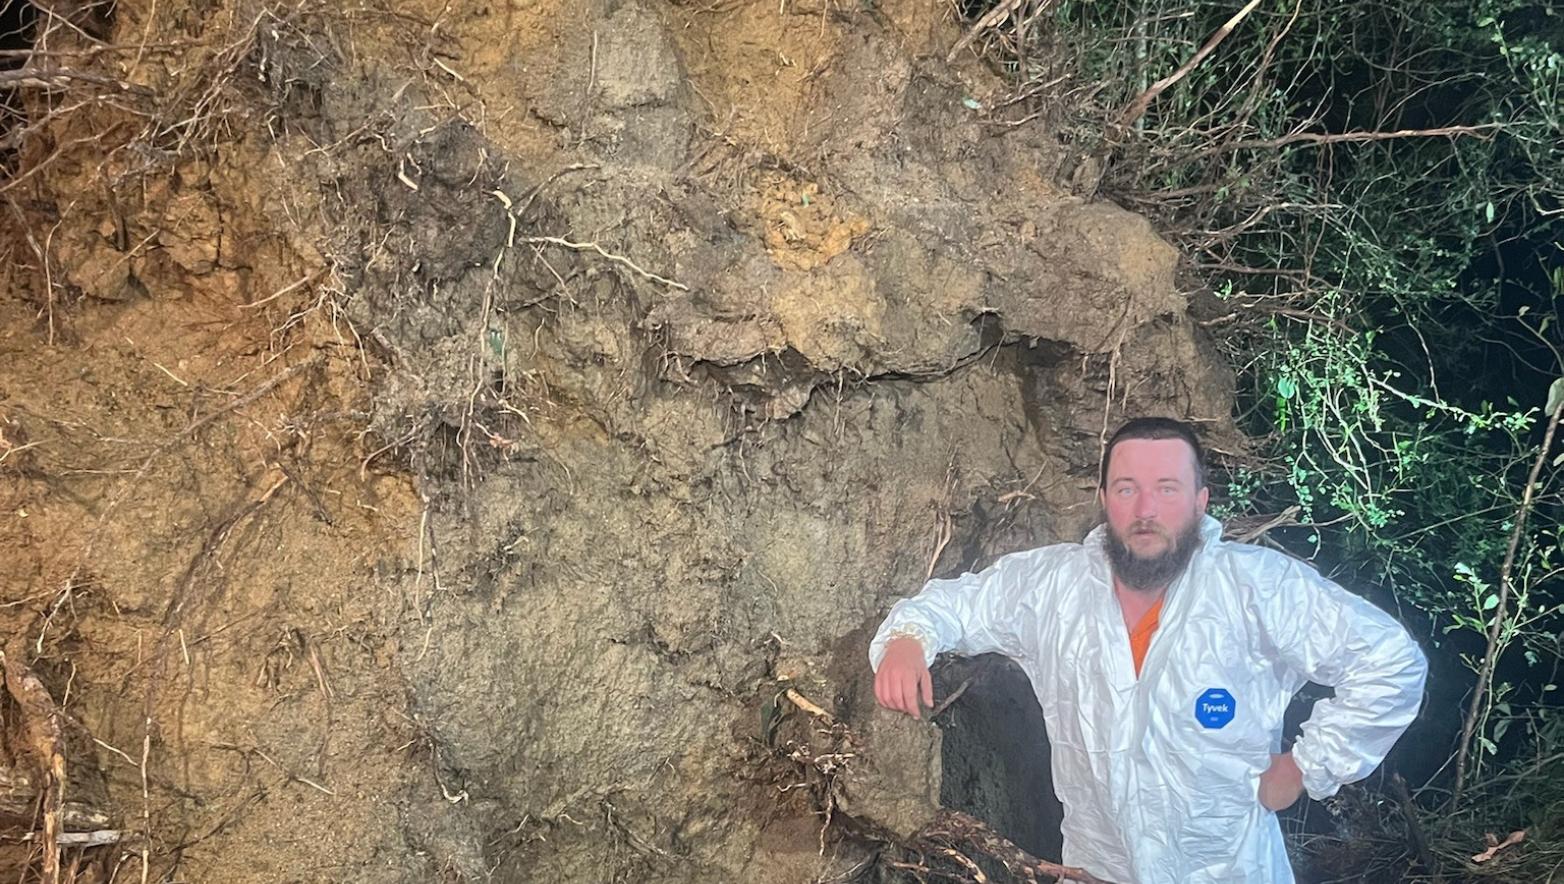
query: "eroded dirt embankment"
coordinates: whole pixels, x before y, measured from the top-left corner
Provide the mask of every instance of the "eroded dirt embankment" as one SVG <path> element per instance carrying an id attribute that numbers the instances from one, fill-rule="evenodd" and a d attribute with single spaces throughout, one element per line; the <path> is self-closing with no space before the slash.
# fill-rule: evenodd
<path id="1" fill-rule="evenodd" d="M 862 697 L 864 627 L 925 578 L 1036 542 L 1077 538 L 1094 519 L 1092 467 L 1103 428 L 1124 413 L 1158 411 L 1225 425 L 1231 382 L 1193 331 L 1174 281 L 1175 254 L 1142 220 L 1055 183 L 1066 154 L 1045 124 L 998 125 L 988 111 L 1004 85 L 975 63 L 941 60 L 960 32 L 941 2 L 834 3 L 512 2 L 475 9 L 411 3 L 390 9 L 120 2 L 108 40 L 153 49 L 86 56 L 104 76 L 134 84 L 128 110 L 96 106 L 46 119 L 24 142 L 11 226 L 0 376 L 6 613 L 54 695 L 91 735 L 72 762 L 131 832 L 150 819 L 152 864 L 188 880 L 531 880 L 805 881 L 851 869 L 868 855 L 822 828 L 820 795 L 787 756 L 823 725 L 778 696 L 790 686 L 854 730 L 856 757 L 835 759 L 833 814 L 898 831 L 926 819 L 939 783 L 937 733 L 880 716 Z M 209 115 L 182 129 L 145 123 L 182 107 Z"/>

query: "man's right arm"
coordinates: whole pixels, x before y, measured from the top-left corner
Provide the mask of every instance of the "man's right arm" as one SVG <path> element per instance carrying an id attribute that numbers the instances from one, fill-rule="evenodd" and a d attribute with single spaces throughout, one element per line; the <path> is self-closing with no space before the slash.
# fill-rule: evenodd
<path id="1" fill-rule="evenodd" d="M 1059 553 L 1048 547 L 1003 556 L 987 569 L 951 579 L 929 581 L 918 595 L 897 602 L 869 645 L 870 664 L 876 670 L 875 693 L 880 704 L 918 717 L 919 702 L 932 706 L 932 690 L 928 669 L 937 654 L 949 651 L 968 655 L 995 652 L 1018 659 L 1028 654 L 1037 633 L 1039 586 L 1049 558 Z"/>

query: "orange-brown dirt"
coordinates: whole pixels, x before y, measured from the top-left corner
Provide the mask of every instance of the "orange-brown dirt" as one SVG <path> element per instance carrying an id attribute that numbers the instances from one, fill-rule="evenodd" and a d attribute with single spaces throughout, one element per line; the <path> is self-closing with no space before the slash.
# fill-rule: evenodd
<path id="1" fill-rule="evenodd" d="M 961 32 L 946 2 L 525 0 L 458 6 L 121 0 L 101 40 L 45 14 L 39 47 L 98 77 L 19 93 L 31 121 L 9 158 L 0 255 L 0 604 L 9 652 L 41 675 L 73 733 L 67 796 L 102 807 L 121 843 L 66 852 L 83 879 L 149 881 L 894 881 L 897 843 L 929 820 L 940 794 L 939 731 L 879 714 L 864 696 L 866 627 L 923 580 L 1025 545 L 1077 536 L 1092 522 L 1092 466 L 1104 426 L 1127 411 L 1178 413 L 1224 432 L 1232 382 L 1188 320 L 1171 249 L 1140 219 L 1056 183 L 1069 157 L 1045 121 L 999 126 L 984 113 L 1005 86 L 977 62 L 941 60 Z"/>
<path id="2" fill-rule="evenodd" d="M 22 635 L 58 701 L 96 740 L 72 767 L 83 783 L 102 775 L 122 825 L 135 829 L 143 812 L 152 816 L 163 869 L 177 852 L 186 881 L 248 876 L 255 880 L 367 880 L 388 856 L 382 841 L 398 838 L 394 800 L 408 780 L 430 777 L 418 724 L 409 713 L 396 662 L 400 610 L 410 603 L 375 578 L 413 546 L 420 505 L 407 477 L 364 464 L 374 445 L 360 432 L 367 395 L 356 350 L 314 315 L 279 336 L 265 312 L 243 309 L 245 291 L 196 290 L 155 293 L 124 303 L 81 304 L 62 320 L 52 346 L 33 308 L 13 297 L 4 302 L 0 349 L 4 471 L 0 478 L 0 581 L 7 590 L 6 635 Z M 243 869 L 234 868 L 233 843 L 273 844 L 277 849 L 241 852 Z M 144 742 L 149 750 L 144 804 L 141 763 Z M 253 402 L 246 397 L 283 377 Z"/>

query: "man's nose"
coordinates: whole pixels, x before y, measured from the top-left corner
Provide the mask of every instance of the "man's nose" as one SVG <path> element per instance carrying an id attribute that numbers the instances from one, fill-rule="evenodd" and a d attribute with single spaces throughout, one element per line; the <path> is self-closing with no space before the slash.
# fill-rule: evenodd
<path id="1" fill-rule="evenodd" d="M 1155 501 L 1151 495 L 1147 494 L 1140 494 L 1135 497 L 1133 512 L 1134 516 L 1138 519 L 1148 519 L 1156 514 L 1156 508 Z"/>

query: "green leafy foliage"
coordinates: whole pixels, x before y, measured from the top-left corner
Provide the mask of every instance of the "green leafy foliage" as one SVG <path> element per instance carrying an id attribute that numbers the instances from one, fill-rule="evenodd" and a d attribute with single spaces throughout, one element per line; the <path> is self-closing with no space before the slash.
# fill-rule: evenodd
<path id="1" fill-rule="evenodd" d="M 1175 71 L 1242 5 L 1236 0 L 1062 0 L 1048 19 L 1020 17 L 1004 42 L 1023 91 L 1056 82 L 1061 64 L 1075 73 L 1055 95 L 1085 102 L 1069 129 L 1107 161 L 1102 187 L 1119 201 L 1158 220 L 1209 287 L 1202 312 L 1242 374 L 1242 426 L 1261 442 L 1260 458 L 1230 471 L 1225 513 L 1274 513 L 1296 505 L 1303 528 L 1282 538 L 1356 583 L 1390 589 L 1405 613 L 1420 612 L 1427 640 L 1479 673 L 1491 639 L 1499 662 L 1484 695 L 1471 761 L 1493 766 L 1531 746 L 1558 752 L 1557 685 L 1564 606 L 1559 457 L 1530 482 L 1544 428 L 1564 394 L 1558 307 L 1564 295 L 1564 9 L 1542 0 L 1382 0 L 1370 4 L 1304 0 L 1261 5 L 1126 128 L 1114 124 L 1140 94 Z"/>

